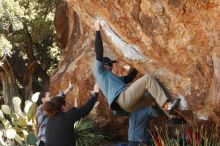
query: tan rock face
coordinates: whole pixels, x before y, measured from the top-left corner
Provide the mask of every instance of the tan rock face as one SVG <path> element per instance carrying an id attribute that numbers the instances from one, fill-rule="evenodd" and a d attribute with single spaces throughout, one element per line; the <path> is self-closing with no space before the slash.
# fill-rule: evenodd
<path id="1" fill-rule="evenodd" d="M 192 121 L 195 119 L 201 121 L 209 121 L 215 123 L 220 123 L 220 18 L 220 0 L 196 0 L 192 1 L 186 0 L 135 0 L 131 1 L 125 0 L 68 0 L 60 2 L 57 8 L 55 22 L 58 42 L 63 51 L 58 70 L 54 77 L 52 78 L 51 89 L 54 93 L 68 86 L 68 79 L 74 83 L 74 89 L 68 96 L 70 108 L 75 97 L 79 97 L 81 105 L 87 101 L 95 81 L 94 80 L 92 71 L 94 56 L 94 39 L 95 37 L 93 25 L 95 19 L 101 19 L 102 34 L 104 43 L 105 55 L 115 58 L 119 60 L 115 72 L 122 75 L 127 71 L 122 67 L 126 64 L 135 67 L 141 74 L 150 73 L 160 80 L 170 98 L 175 98 L 178 94 L 185 96 L 191 114 L 181 112 L 188 121 Z M 105 97 L 100 97 L 101 103 L 98 108 L 97 113 L 98 113 L 103 125 L 107 125 L 113 121 L 121 121 L 121 119 L 114 119 L 110 112 Z"/>

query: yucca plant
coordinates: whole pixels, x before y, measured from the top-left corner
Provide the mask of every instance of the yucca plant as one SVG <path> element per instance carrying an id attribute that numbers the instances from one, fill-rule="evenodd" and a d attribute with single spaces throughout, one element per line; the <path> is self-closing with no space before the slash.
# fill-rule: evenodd
<path id="1" fill-rule="evenodd" d="M 36 111 L 36 102 L 38 98 L 40 92 L 36 92 L 38 93 L 33 94 L 31 101 L 29 100 L 25 101 L 25 105 L 24 110 L 21 110 L 21 100 L 19 97 L 15 97 L 12 99 L 13 105 L 13 109 L 12 109 L 7 105 L 3 105 L 1 106 L 0 115 L 0 145 L 3 146 L 14 146 L 18 145 L 22 146 L 35 145 L 37 139 L 34 132 L 35 130 L 35 120 L 34 116 Z"/>
<path id="2" fill-rule="evenodd" d="M 105 142 L 107 137 L 101 132 L 97 130 L 94 123 L 91 119 L 87 118 L 85 118 L 80 120 L 76 122 L 75 121 L 74 128 L 75 138 L 76 146 L 96 146 L 101 145 Z"/>

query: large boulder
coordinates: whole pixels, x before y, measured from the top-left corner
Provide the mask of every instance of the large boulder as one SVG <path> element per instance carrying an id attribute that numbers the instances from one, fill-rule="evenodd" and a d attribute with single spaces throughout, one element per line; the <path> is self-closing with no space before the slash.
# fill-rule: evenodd
<path id="1" fill-rule="evenodd" d="M 122 75 L 126 74 L 127 70 L 122 68 L 127 64 L 136 68 L 142 74 L 151 73 L 161 82 L 167 94 L 170 98 L 174 98 L 179 95 L 183 95 L 187 102 L 190 112 L 178 112 L 188 121 L 198 121 L 205 122 L 220 123 L 220 22 L 220 0 L 135 0 L 131 1 L 125 0 L 68 0 L 66 1 L 60 1 L 56 10 L 55 24 L 57 33 L 57 38 L 59 46 L 62 50 L 62 55 L 57 72 L 53 77 L 51 83 L 51 89 L 54 93 L 67 87 L 69 79 L 74 83 L 74 89 L 68 96 L 68 106 L 71 107 L 75 97 L 79 97 L 81 105 L 86 102 L 89 96 L 95 81 L 93 76 L 94 44 L 94 40 L 95 36 L 93 24 L 96 19 L 101 19 L 102 34 L 104 43 L 105 55 L 119 60 L 115 73 Z M 101 96 L 97 112 L 97 121 L 104 126 L 114 123 L 123 123 L 127 120 L 112 116 L 111 112 L 104 96 Z M 118 129 L 117 124 L 112 128 Z"/>

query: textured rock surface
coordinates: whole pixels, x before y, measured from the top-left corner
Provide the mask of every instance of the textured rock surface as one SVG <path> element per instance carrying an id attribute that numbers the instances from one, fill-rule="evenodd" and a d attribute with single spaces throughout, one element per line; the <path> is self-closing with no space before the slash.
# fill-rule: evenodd
<path id="1" fill-rule="evenodd" d="M 60 2 L 57 8 L 55 22 L 57 33 L 58 42 L 63 51 L 62 56 L 57 73 L 52 79 L 51 89 L 55 94 L 60 88 L 63 89 L 68 85 L 68 79 L 74 83 L 74 89 L 68 97 L 70 107 L 74 98 L 79 96 L 81 104 L 85 102 L 90 94 L 94 81 L 92 70 L 94 55 L 94 33 L 93 24 L 96 19 L 101 19 L 102 34 L 105 44 L 105 53 L 106 55 L 119 60 L 117 73 L 123 74 L 127 72 L 122 68 L 126 64 L 134 66 L 141 74 L 150 73 L 159 79 L 165 88 L 169 97 L 174 98 L 180 94 L 185 96 L 191 112 L 190 113 L 181 112 L 188 121 L 198 120 L 203 121 L 209 121 L 215 123 L 220 123 L 220 18 L 220 0 L 135 0 L 131 1 L 123 0 L 69 0 Z M 116 118 L 111 115 L 104 97 L 100 97 L 101 103 L 98 108 L 97 112 L 99 120 L 104 126 L 118 122 L 124 122 L 123 119 Z"/>

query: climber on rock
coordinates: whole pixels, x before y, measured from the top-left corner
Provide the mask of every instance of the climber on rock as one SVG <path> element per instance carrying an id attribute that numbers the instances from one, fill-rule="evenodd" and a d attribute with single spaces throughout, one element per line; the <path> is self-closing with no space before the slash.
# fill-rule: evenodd
<path id="1" fill-rule="evenodd" d="M 143 95 L 147 90 L 155 100 L 157 104 L 162 108 L 165 114 L 169 116 L 172 112 L 178 106 L 180 102 L 180 98 L 177 98 L 172 101 L 168 99 L 163 90 L 157 82 L 154 77 L 149 74 L 147 74 L 142 77 L 134 82 L 130 86 L 126 85 L 133 80 L 137 73 L 136 69 L 131 69 L 127 76 L 120 77 L 112 73 L 112 69 L 113 65 L 116 61 L 111 59 L 107 57 L 103 57 L 103 45 L 100 30 L 100 20 L 97 20 L 94 24 L 96 32 L 95 45 L 95 51 L 96 55 L 94 67 L 94 76 L 100 88 L 103 93 L 107 98 L 110 107 L 114 110 L 123 110 L 128 112 L 132 112 L 149 105 L 148 104 L 151 99 L 144 96 Z"/>

